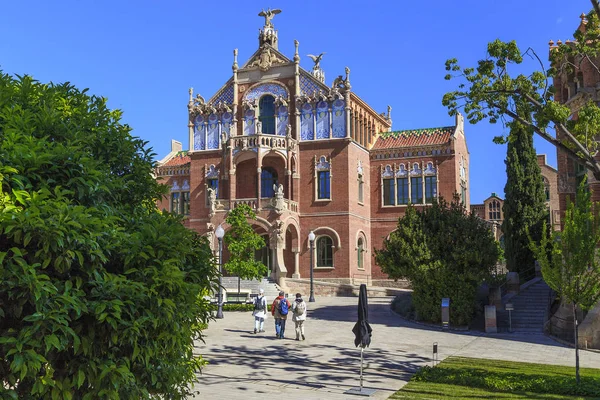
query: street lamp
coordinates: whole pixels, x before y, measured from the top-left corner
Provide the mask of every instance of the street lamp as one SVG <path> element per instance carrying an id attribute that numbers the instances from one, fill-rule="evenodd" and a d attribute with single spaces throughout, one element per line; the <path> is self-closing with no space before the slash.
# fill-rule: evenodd
<path id="1" fill-rule="evenodd" d="M 315 302 L 314 292 L 313 279 L 313 271 L 314 267 L 313 254 L 315 235 L 313 231 L 310 231 L 308 238 L 310 245 L 310 293 L 309 302 Z"/>
<path id="2" fill-rule="evenodd" d="M 223 303 L 222 280 L 222 242 L 225 232 L 221 224 L 215 229 L 215 234 L 218 240 L 219 250 L 218 248 L 219 254 L 219 277 L 218 300 L 218 308 L 216 318 L 221 319 L 223 318 Z"/>

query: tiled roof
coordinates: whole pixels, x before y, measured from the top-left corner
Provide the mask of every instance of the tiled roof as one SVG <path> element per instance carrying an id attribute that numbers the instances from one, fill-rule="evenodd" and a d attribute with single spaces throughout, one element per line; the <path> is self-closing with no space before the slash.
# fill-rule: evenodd
<path id="1" fill-rule="evenodd" d="M 435 145 L 447 143 L 457 127 L 453 126 L 450 126 L 448 127 L 444 127 L 420 129 L 385 132 L 381 133 L 373 147 L 374 150 L 378 149 L 397 148 L 418 146 Z"/>
<path id="2" fill-rule="evenodd" d="M 187 155 L 187 151 L 180 151 L 172 158 L 160 167 L 172 166 L 176 166 L 183 165 L 190 163 L 190 156 Z"/>

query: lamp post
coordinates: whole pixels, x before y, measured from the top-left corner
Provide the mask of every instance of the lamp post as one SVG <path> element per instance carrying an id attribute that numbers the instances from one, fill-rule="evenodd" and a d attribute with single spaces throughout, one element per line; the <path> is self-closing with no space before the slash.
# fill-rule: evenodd
<path id="1" fill-rule="evenodd" d="M 218 300 L 218 308 L 216 318 L 221 319 L 223 318 L 223 303 L 222 280 L 222 242 L 225 232 L 220 224 L 215 230 L 215 234 L 218 240 L 219 250 L 218 248 L 219 256 L 219 277 Z"/>
<path id="2" fill-rule="evenodd" d="M 310 231 L 308 238 L 310 245 L 310 293 L 309 302 L 315 302 L 314 292 L 313 279 L 313 273 L 314 265 L 313 254 L 315 235 L 313 231 Z"/>

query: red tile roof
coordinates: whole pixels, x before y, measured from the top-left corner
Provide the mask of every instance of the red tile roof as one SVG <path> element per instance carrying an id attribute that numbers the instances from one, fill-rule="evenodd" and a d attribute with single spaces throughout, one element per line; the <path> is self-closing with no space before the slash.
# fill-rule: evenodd
<path id="1" fill-rule="evenodd" d="M 176 166 L 188 164 L 190 163 L 190 156 L 187 155 L 187 151 L 181 151 L 168 161 L 164 164 L 160 166 L 162 167 L 171 166 Z"/>
<path id="2" fill-rule="evenodd" d="M 456 128 L 455 126 L 451 126 L 445 127 L 419 129 L 398 131 L 386 132 L 381 133 L 378 138 L 372 149 L 375 150 L 380 149 L 397 148 L 421 146 L 445 144 L 449 141 Z"/>

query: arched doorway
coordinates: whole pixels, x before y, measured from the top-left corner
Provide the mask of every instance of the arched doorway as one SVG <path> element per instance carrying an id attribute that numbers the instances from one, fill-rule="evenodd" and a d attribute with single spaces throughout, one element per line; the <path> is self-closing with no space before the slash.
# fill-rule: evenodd
<path id="1" fill-rule="evenodd" d="M 273 186 L 278 184 L 278 174 L 273 168 L 269 167 L 263 167 L 261 174 L 261 198 L 272 198 L 275 192 Z"/>
<path id="2" fill-rule="evenodd" d="M 270 242 L 268 234 L 263 234 L 265 235 L 261 235 L 265 243 L 265 247 L 255 251 L 255 260 L 261 262 L 267 266 L 267 277 L 271 276 L 273 265 L 273 257 L 270 245 Z"/>

